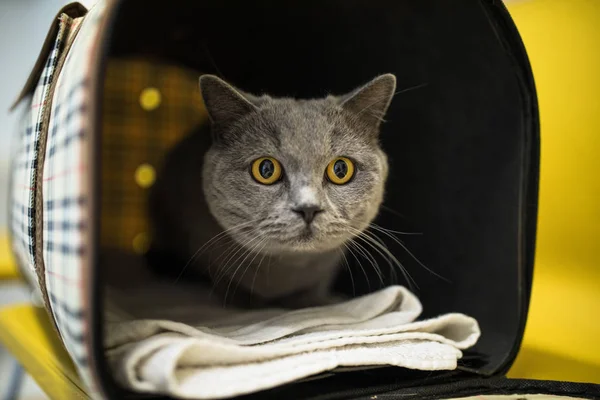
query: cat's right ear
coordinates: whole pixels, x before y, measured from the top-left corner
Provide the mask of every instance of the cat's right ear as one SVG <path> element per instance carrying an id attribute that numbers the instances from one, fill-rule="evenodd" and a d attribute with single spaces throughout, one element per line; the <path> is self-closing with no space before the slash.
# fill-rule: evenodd
<path id="1" fill-rule="evenodd" d="M 235 88 L 216 76 L 212 75 L 202 75 L 199 80 L 201 94 L 211 122 L 221 124 L 225 124 L 241 117 L 252 111 L 256 110 L 256 105 L 251 102 L 247 97 Z"/>

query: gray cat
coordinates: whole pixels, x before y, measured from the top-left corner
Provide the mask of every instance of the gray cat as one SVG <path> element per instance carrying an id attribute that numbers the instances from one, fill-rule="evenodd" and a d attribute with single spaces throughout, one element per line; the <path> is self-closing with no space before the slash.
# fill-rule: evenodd
<path id="1" fill-rule="evenodd" d="M 170 252 L 189 262 L 187 267 L 209 275 L 215 288 L 230 295 L 239 287 L 255 297 L 268 300 L 280 300 L 288 306 L 299 307 L 323 304 L 331 301 L 330 287 L 339 270 L 346 244 L 367 228 L 377 214 L 383 198 L 388 169 L 387 157 L 379 145 L 379 127 L 395 92 L 396 80 L 393 74 L 384 74 L 346 95 L 307 100 L 252 95 L 241 91 L 212 75 L 200 77 L 200 89 L 212 124 L 191 134 L 169 153 L 151 193 L 150 204 L 154 249 Z"/>

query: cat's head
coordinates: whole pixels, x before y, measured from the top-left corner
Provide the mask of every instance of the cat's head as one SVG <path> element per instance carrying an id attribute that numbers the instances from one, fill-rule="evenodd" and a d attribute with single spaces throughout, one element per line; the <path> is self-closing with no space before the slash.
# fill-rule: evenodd
<path id="1" fill-rule="evenodd" d="M 382 201 L 388 170 L 387 159 L 379 144 L 379 128 L 395 91 L 396 78 L 386 73 L 346 95 L 307 100 L 250 95 L 231 86 L 215 76 L 205 75 L 200 78 L 200 88 L 212 125 L 213 144 L 205 156 L 203 175 L 203 190 L 211 212 L 220 225 L 239 243 L 258 252 L 274 253 L 302 251 L 324 251 L 336 249 L 365 229 L 377 214 Z"/>

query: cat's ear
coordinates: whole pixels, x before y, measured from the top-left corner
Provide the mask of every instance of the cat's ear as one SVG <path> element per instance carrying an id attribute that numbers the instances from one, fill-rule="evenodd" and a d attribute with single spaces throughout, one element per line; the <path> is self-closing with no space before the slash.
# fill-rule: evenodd
<path id="1" fill-rule="evenodd" d="M 375 78 L 368 83 L 339 98 L 340 105 L 346 110 L 358 117 L 362 121 L 374 128 L 378 128 L 384 117 L 394 95 L 396 87 L 396 77 L 392 74 L 384 74 Z"/>
<path id="2" fill-rule="evenodd" d="M 253 96 L 245 94 L 214 75 L 204 75 L 199 78 L 200 91 L 210 119 L 214 123 L 226 123 L 240 118 L 250 112 L 254 111 L 257 107 L 256 103 L 257 99 Z"/>

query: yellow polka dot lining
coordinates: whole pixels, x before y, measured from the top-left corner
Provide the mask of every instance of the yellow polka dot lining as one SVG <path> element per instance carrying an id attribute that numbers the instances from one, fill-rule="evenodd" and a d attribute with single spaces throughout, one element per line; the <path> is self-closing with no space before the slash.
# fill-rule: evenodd
<path id="1" fill-rule="evenodd" d="M 161 92 L 156 88 L 149 87 L 143 90 L 140 95 L 139 101 L 142 108 L 147 111 L 152 111 L 159 107 L 161 102 Z"/>
<path id="2" fill-rule="evenodd" d="M 154 167 L 148 164 L 142 164 L 136 169 L 135 174 L 135 180 L 138 185 L 143 188 L 147 188 L 151 187 L 154 183 L 156 178 L 156 173 Z"/>
<path id="3" fill-rule="evenodd" d="M 141 233 L 140 233 L 134 237 L 132 244 L 133 250 L 138 254 L 142 255 L 148 252 L 150 246 L 151 238 L 149 234 L 145 232 Z"/>

